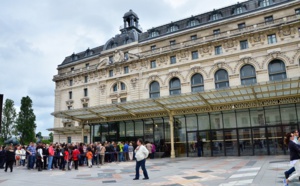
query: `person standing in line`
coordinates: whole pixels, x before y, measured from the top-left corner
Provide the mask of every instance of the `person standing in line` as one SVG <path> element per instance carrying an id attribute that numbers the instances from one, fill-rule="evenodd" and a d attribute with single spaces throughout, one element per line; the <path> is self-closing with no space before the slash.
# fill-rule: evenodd
<path id="1" fill-rule="evenodd" d="M 48 170 L 52 170 L 52 164 L 54 153 L 53 145 L 51 142 L 50 145 L 48 149 L 48 154 L 49 152 L 48 159 Z"/>
<path id="2" fill-rule="evenodd" d="M 149 153 L 148 158 L 151 158 L 152 154 L 152 144 L 149 142 L 147 142 L 146 147 Z"/>
<path id="3" fill-rule="evenodd" d="M 103 147 L 101 143 L 100 144 L 100 164 L 103 165 L 104 164 L 104 160 L 106 149 L 106 148 L 103 144 Z"/>
<path id="4" fill-rule="evenodd" d="M 29 165 L 29 169 L 33 169 L 34 167 L 34 166 L 36 159 L 36 148 L 35 143 L 31 142 L 31 145 L 29 146 L 27 152 L 28 150 L 29 156 L 29 163 L 28 161 Z"/>
<path id="5" fill-rule="evenodd" d="M 92 149 L 90 148 L 88 148 L 88 150 L 86 154 L 86 156 L 88 163 L 88 167 L 91 168 L 92 168 L 92 160 L 93 156 Z"/>
<path id="6" fill-rule="evenodd" d="M 78 165 L 79 157 L 81 157 L 80 151 L 77 149 L 77 146 L 75 146 L 73 151 L 72 154 L 73 161 L 75 166 L 75 170 L 78 170 Z"/>
<path id="7" fill-rule="evenodd" d="M 148 180 L 149 178 L 145 165 L 146 161 L 147 156 L 148 158 L 149 152 L 145 146 L 143 144 L 143 140 L 141 138 L 137 140 L 137 145 L 138 145 L 136 149 L 135 149 L 136 167 L 136 174 L 134 179 L 132 180 L 139 180 L 139 171 L 140 167 L 142 168 L 144 176 L 143 180 Z"/>
<path id="8" fill-rule="evenodd" d="M 15 154 L 16 164 L 16 166 L 20 166 L 21 165 L 20 161 L 21 162 L 22 153 L 21 148 L 21 146 L 18 146 L 16 151 L 15 152 L 16 156 Z"/>
<path id="9" fill-rule="evenodd" d="M 43 159 L 43 150 L 41 145 L 40 144 L 37 146 L 36 159 L 36 165 L 38 169 L 38 171 L 42 171 Z"/>
<path id="10" fill-rule="evenodd" d="M 63 163 L 62 167 L 62 171 L 65 171 L 66 170 L 65 167 L 68 166 L 69 158 L 69 153 L 68 148 L 69 147 L 65 146 L 64 152 L 63 156 L 64 154 L 64 159 L 62 163 Z"/>
<path id="11" fill-rule="evenodd" d="M 47 158 L 49 154 L 48 152 L 48 148 L 46 144 L 42 144 L 43 156 L 43 169 L 46 170 L 47 170 Z"/>
<path id="12" fill-rule="evenodd" d="M 132 161 L 133 159 L 133 153 L 134 149 L 131 142 L 130 144 L 129 142 L 128 150 L 129 160 Z"/>
<path id="13" fill-rule="evenodd" d="M 290 151 L 290 163 L 295 169 L 296 173 L 290 176 L 286 179 L 283 180 L 284 185 L 287 186 L 288 186 L 289 182 L 295 178 L 300 176 L 300 154 L 299 156 L 300 150 L 300 146 L 293 142 L 294 138 L 294 134 L 292 133 L 288 133 L 286 136 L 285 140 L 285 144 L 287 144 Z"/>
<path id="14" fill-rule="evenodd" d="M 127 161 L 129 160 L 128 153 L 128 142 L 126 141 L 123 148 L 123 158 L 126 162 Z"/>
<path id="15" fill-rule="evenodd" d="M 152 157 L 149 158 L 154 159 L 155 154 L 156 150 L 156 147 L 154 143 L 150 143 L 152 144 L 152 155 L 151 153 Z"/>
<path id="16" fill-rule="evenodd" d="M 13 172 L 13 166 L 15 159 L 15 154 L 14 150 L 12 146 L 11 146 L 7 147 L 7 148 L 5 152 L 5 157 L 6 163 L 5 168 L 5 172 L 7 172 L 8 167 L 10 168 L 10 172 Z"/>
<path id="17" fill-rule="evenodd" d="M 4 147 L 0 146 L 0 169 L 4 169 L 5 157 L 5 152 Z"/>
<path id="18" fill-rule="evenodd" d="M 26 151 L 24 146 L 21 146 L 21 162 L 20 162 L 22 166 L 25 166 L 26 155 Z"/>

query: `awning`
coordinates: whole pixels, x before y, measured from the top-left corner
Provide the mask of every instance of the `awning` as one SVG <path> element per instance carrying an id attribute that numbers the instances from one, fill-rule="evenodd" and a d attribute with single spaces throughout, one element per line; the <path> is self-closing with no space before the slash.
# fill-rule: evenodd
<path id="1" fill-rule="evenodd" d="M 82 127 L 60 127 L 56 128 L 51 128 L 46 130 L 51 131 L 55 132 L 55 134 L 81 134 L 82 132 Z M 90 132 L 90 129 L 88 125 L 85 125 L 83 129 L 83 131 L 85 134 Z"/>
<path id="2" fill-rule="evenodd" d="M 70 119 L 85 123 L 102 122 L 152 117 L 156 115 L 161 116 L 168 116 L 170 112 L 174 115 L 189 113 L 196 113 L 218 111 L 222 110 L 237 109 L 275 105 L 300 102 L 300 77 L 282 80 L 282 81 L 263 82 L 248 86 L 238 86 L 225 89 L 211 90 L 195 93 L 188 93 L 171 96 L 166 96 L 154 99 L 144 99 L 115 104 L 101 105 L 92 107 L 69 110 L 60 111 L 52 113 L 53 116 L 60 118 Z"/>

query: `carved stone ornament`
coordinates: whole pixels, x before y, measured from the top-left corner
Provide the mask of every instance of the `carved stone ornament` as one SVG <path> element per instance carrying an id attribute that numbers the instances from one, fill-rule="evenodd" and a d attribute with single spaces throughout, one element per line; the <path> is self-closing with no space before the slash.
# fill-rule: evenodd
<path id="1" fill-rule="evenodd" d="M 229 40 L 224 43 L 226 49 L 229 49 L 234 47 L 235 45 L 235 41 L 231 40 Z"/>
<path id="2" fill-rule="evenodd" d="M 81 99 L 82 104 L 87 104 L 89 102 L 89 98 L 87 97 Z"/>
<path id="3" fill-rule="evenodd" d="M 118 50 L 116 50 L 113 56 L 113 62 L 115 63 L 119 63 L 124 61 L 124 53 L 122 51 Z"/>
<path id="4" fill-rule="evenodd" d="M 182 62 L 188 60 L 189 56 L 187 51 L 181 51 L 179 55 L 178 54 L 179 60 L 179 62 Z"/>
<path id="5" fill-rule="evenodd" d="M 67 107 L 68 106 L 72 106 L 74 102 L 73 100 L 69 100 L 67 101 L 66 102 Z"/>
<path id="6" fill-rule="evenodd" d="M 133 88 L 135 88 L 138 80 L 138 78 L 133 78 L 130 80 Z"/>
<path id="7" fill-rule="evenodd" d="M 100 88 L 101 94 L 104 94 L 106 87 L 106 85 L 104 84 L 100 84 Z"/>

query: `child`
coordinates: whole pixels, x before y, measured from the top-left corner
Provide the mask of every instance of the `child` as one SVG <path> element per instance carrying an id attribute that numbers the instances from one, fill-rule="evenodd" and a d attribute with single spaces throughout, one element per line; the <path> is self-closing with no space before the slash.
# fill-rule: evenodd
<path id="1" fill-rule="evenodd" d="M 88 165 L 90 169 L 92 166 L 92 161 L 93 155 L 90 148 L 89 147 L 87 154 L 86 152 L 86 156 L 88 160 Z"/>

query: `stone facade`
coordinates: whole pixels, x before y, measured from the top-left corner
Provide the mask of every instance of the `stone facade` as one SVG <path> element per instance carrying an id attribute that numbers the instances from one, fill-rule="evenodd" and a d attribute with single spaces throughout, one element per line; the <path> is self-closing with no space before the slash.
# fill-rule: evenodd
<path id="1" fill-rule="evenodd" d="M 236 86 L 241 85 L 240 69 L 247 63 L 255 67 L 257 83 L 269 81 L 268 63 L 276 59 L 283 61 L 285 65 L 287 78 L 299 77 L 300 71 L 299 63 L 300 55 L 300 15 L 294 12 L 300 8 L 300 1 L 290 1 L 285 3 L 233 17 L 208 24 L 158 37 L 144 41 L 137 41 L 111 49 L 101 51 L 101 54 L 78 60 L 58 67 L 58 73 L 53 80 L 56 84 L 55 93 L 55 112 L 64 110 L 81 108 L 85 105 L 89 107 L 108 104 L 115 102 L 149 99 L 149 86 L 151 82 L 158 81 L 160 88 L 160 96 L 169 96 L 169 82 L 174 77 L 180 78 L 181 93 L 191 93 L 191 77 L 198 72 L 203 78 L 205 91 L 215 89 L 215 74 L 217 70 L 224 69 L 229 73 L 229 86 Z M 63 134 L 54 134 L 54 141 L 66 142 L 68 136 Z M 61 119 L 55 117 L 54 128 L 65 127 Z M 82 135 L 72 135 L 72 142 L 82 141 Z M 269 44 L 268 39 L 269 35 L 275 35 L 276 39 L 275 43 Z M 248 48 L 241 49 L 241 41 L 247 41 Z M 220 54 L 215 54 L 216 46 L 221 46 L 222 50 Z M 273 21 L 265 22 L 265 18 L 273 15 Z M 192 59 L 192 52 L 197 52 L 198 59 Z M 170 64 L 171 57 L 176 58 L 176 63 Z M 78 122 L 72 121 L 72 126 L 80 126 Z M 156 68 L 151 68 L 151 62 L 156 62 Z M 245 23 L 245 27 L 237 28 L 240 23 Z M 219 34 L 213 34 L 214 30 L 220 30 Z M 170 41 L 175 41 L 175 44 L 170 45 Z M 83 135 L 89 137 L 88 133 Z M 196 36 L 193 40 L 191 36 Z"/>

